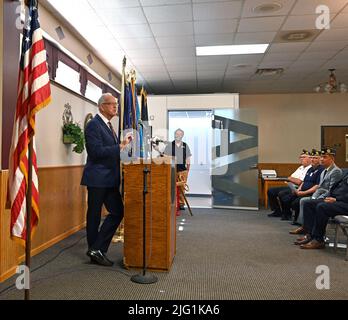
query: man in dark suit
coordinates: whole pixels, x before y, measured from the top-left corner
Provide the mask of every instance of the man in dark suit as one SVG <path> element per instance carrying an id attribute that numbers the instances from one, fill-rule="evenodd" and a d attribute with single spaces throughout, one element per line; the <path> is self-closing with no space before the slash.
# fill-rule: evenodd
<path id="1" fill-rule="evenodd" d="M 90 256 L 91 261 L 101 265 L 112 266 L 114 263 L 107 258 L 106 253 L 115 232 L 123 217 L 123 204 L 119 189 L 120 181 L 120 151 L 128 144 L 131 139 L 129 136 L 120 143 L 110 121 L 113 117 L 118 115 L 118 100 L 110 94 L 107 93 L 102 95 L 98 102 L 99 113 L 87 124 L 85 131 L 86 148 L 88 155 L 81 182 L 81 185 L 87 186 L 88 194 L 87 227 L 87 237 L 88 247 L 87 256 Z M 109 212 L 99 230 L 99 226 L 101 219 L 101 211 L 103 203 Z"/>
<path id="2" fill-rule="evenodd" d="M 346 172 L 342 179 L 334 184 L 326 198 L 324 200 L 310 201 L 305 203 L 304 208 L 304 226 L 306 230 L 311 230 L 300 244 L 301 249 L 320 249 L 325 247 L 324 236 L 325 236 L 326 228 L 329 218 L 338 215 L 342 215 L 347 214 L 348 210 L 348 172 Z"/>

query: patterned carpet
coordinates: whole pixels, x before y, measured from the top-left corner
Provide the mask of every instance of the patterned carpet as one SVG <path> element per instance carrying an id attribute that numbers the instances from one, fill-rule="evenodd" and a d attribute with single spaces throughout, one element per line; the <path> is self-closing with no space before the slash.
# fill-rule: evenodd
<path id="1" fill-rule="evenodd" d="M 183 230 L 177 232 L 177 253 L 169 273 L 156 273 L 159 282 L 149 285 L 136 284 L 130 281 L 130 277 L 138 272 L 125 270 L 122 266 L 122 244 L 112 244 L 108 254 L 109 258 L 116 261 L 116 265 L 110 268 L 90 264 L 85 254 L 86 250 L 85 230 L 79 232 L 33 258 L 32 269 L 43 266 L 32 273 L 31 299 L 102 299 L 125 300 L 133 299 L 146 300 L 183 300 L 218 299 L 235 300 L 284 299 L 348 299 L 348 262 L 344 260 L 345 251 L 341 248 L 335 253 L 331 247 L 321 250 L 302 250 L 291 243 L 297 237 L 287 234 L 292 227 L 287 221 L 281 221 L 277 218 L 268 218 L 266 210 L 257 212 L 202 209 L 194 209 L 194 217 L 189 216 L 185 211 L 177 222 L 183 222 Z M 15 281 L 14 277 L 0 284 L 0 300 L 13 299 L 23 299 L 23 292 L 16 289 L 13 285 Z M 330 290 L 320 290 L 316 289 L 316 268 L 320 265 L 327 265 L 330 271 Z"/>

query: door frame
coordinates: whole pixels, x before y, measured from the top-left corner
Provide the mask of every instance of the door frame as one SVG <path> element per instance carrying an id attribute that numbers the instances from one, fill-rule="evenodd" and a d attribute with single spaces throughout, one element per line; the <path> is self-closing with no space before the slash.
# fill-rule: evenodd
<path id="1" fill-rule="evenodd" d="M 324 146 L 324 128 L 328 128 L 343 127 L 348 127 L 348 125 L 347 124 L 343 125 L 344 124 L 340 125 L 321 125 L 321 148 L 325 147 Z"/>

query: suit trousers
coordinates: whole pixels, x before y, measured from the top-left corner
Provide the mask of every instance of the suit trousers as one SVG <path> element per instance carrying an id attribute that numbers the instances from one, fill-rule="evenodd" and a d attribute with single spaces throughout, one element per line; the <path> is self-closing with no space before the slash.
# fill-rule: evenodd
<path id="1" fill-rule="evenodd" d="M 89 249 L 99 250 L 106 254 L 113 236 L 123 218 L 123 202 L 118 188 L 110 188 L 88 187 L 88 199 L 87 222 L 87 241 Z M 101 220 L 101 212 L 103 204 L 109 213 L 106 217 L 102 225 L 99 227 Z"/>
<path id="2" fill-rule="evenodd" d="M 347 204 L 339 201 L 331 203 L 322 202 L 316 205 L 315 224 L 312 233 L 312 237 L 319 241 L 324 241 L 324 238 L 328 221 L 330 217 L 335 217 L 336 215 L 345 214 L 347 213 Z"/>
<path id="3" fill-rule="evenodd" d="M 271 210 L 279 213 L 280 214 L 281 213 L 281 209 L 278 201 L 278 197 L 284 195 L 288 193 L 291 193 L 291 189 L 289 187 L 285 186 L 283 187 L 278 187 L 270 188 L 267 193 L 268 195 L 268 199 Z"/>

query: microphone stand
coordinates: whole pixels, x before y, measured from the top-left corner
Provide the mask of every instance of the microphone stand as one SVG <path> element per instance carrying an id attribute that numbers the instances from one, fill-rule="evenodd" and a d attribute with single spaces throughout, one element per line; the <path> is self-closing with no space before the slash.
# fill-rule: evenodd
<path id="1" fill-rule="evenodd" d="M 158 281 L 157 277 L 151 274 L 146 274 L 147 265 L 146 260 L 146 194 L 148 193 L 147 184 L 147 175 L 152 171 L 148 168 L 147 164 L 144 165 L 143 174 L 143 268 L 142 273 L 140 273 L 131 277 L 131 281 L 136 283 L 143 284 L 149 284 L 154 283 Z M 151 143 L 150 152 L 151 150 L 150 159 L 152 163 L 152 142 L 149 143 Z M 145 131 L 142 122 L 138 122 L 140 123 L 138 124 L 142 126 L 144 135 L 145 135 Z M 148 136 L 147 132 L 145 136 Z M 151 162 L 150 165 L 151 167 Z"/>

